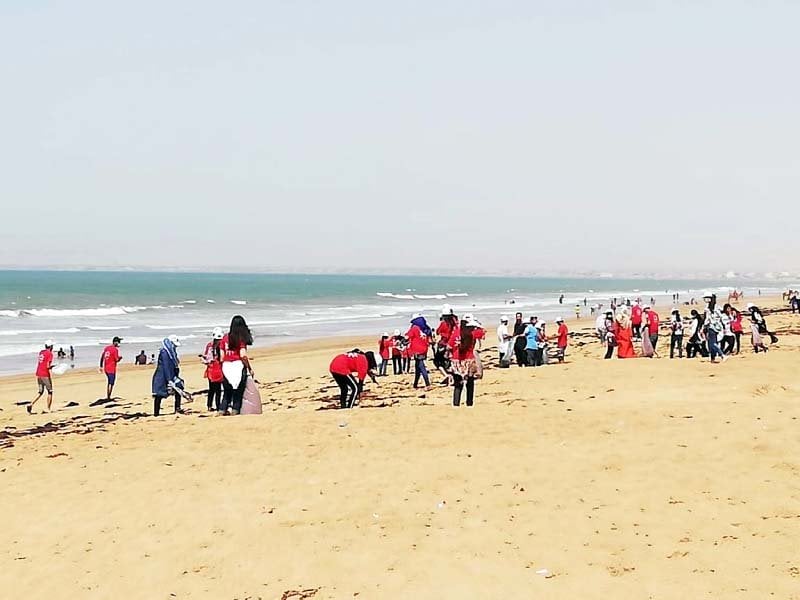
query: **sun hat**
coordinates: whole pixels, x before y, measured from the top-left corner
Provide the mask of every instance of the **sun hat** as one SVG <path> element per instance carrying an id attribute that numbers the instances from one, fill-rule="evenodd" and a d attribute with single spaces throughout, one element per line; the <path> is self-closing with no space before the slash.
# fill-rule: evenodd
<path id="1" fill-rule="evenodd" d="M 182 345 L 178 336 L 174 334 L 172 334 L 168 336 L 168 338 L 176 347 L 180 347 Z"/>
<path id="2" fill-rule="evenodd" d="M 220 340 L 224 337 L 224 333 L 222 328 L 220 327 L 215 327 L 212 331 L 212 338 L 216 340 Z"/>

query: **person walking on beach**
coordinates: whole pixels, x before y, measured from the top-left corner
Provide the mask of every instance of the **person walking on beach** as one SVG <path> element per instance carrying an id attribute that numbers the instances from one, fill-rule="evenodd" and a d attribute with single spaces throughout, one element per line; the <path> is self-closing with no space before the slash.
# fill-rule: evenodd
<path id="1" fill-rule="evenodd" d="M 391 339 L 388 332 L 384 332 L 379 341 L 378 349 L 381 362 L 379 367 L 378 376 L 386 376 L 388 365 L 392 352 L 392 346 Z"/>
<path id="2" fill-rule="evenodd" d="M 735 336 L 732 329 L 732 322 L 730 310 L 731 308 L 729 304 L 725 304 L 720 315 L 723 327 L 722 337 L 720 343 L 721 349 L 726 356 L 730 356 L 733 352 L 735 347 Z"/>
<path id="3" fill-rule="evenodd" d="M 425 384 L 426 389 L 430 389 L 430 380 L 428 371 L 425 362 L 427 358 L 430 337 L 432 336 L 432 332 L 425 319 L 421 314 L 415 314 L 412 318 L 410 327 L 405 337 L 408 341 L 408 348 L 409 354 L 413 357 L 415 366 L 415 373 L 413 387 L 417 388 L 421 377 Z"/>
<path id="4" fill-rule="evenodd" d="M 557 336 L 558 358 L 559 362 L 564 362 L 568 343 L 568 329 L 562 317 L 558 317 L 556 321 L 557 325 L 558 325 Z"/>
<path id="5" fill-rule="evenodd" d="M 458 321 L 453 309 L 448 305 L 444 305 L 441 312 L 440 323 L 436 330 L 437 340 L 436 350 L 434 354 L 434 366 L 444 375 L 445 379 L 441 382 L 440 386 L 447 386 L 450 381 L 450 369 L 451 363 L 449 345 L 450 338 L 457 327 Z"/>
<path id="6" fill-rule="evenodd" d="M 703 357 L 707 356 L 707 352 L 705 349 L 705 337 L 703 333 L 703 317 L 694 308 L 691 312 L 691 317 L 689 329 L 689 337 L 686 349 L 687 358 L 691 359 L 696 357 L 699 353 Z"/>
<path id="7" fill-rule="evenodd" d="M 747 308 L 750 314 L 751 319 L 757 323 L 759 327 L 759 333 L 769 335 L 772 344 L 778 343 L 778 339 L 774 332 L 769 331 L 767 325 L 766 321 L 760 309 L 752 303 L 748 303 Z"/>
<path id="8" fill-rule="evenodd" d="M 764 352 L 765 354 L 768 350 L 767 346 L 764 344 L 762 336 L 762 321 L 758 320 L 751 310 L 750 314 L 751 342 L 755 353 Z"/>
<path id="9" fill-rule="evenodd" d="M 112 400 L 112 394 L 116 379 L 117 365 L 122 359 L 119 351 L 119 347 L 123 339 L 115 336 L 112 340 L 112 344 L 106 347 L 101 355 L 100 362 L 100 371 L 105 373 L 107 380 L 107 391 L 106 400 Z"/>
<path id="10" fill-rule="evenodd" d="M 376 361 L 373 352 L 362 352 L 357 348 L 348 353 L 338 355 L 330 362 L 329 371 L 340 389 L 340 409 L 352 408 L 356 405 L 358 398 L 363 391 L 363 382 L 368 375 L 377 386 L 374 370 L 376 366 Z"/>
<path id="11" fill-rule="evenodd" d="M 510 345 L 512 338 L 509 332 L 508 323 L 508 317 L 502 315 L 497 330 L 498 347 L 499 361 L 507 360 L 510 364 L 506 357 L 510 350 Z"/>
<path id="12" fill-rule="evenodd" d="M 219 327 L 215 327 L 212 332 L 212 340 L 206 344 L 204 353 L 201 357 L 206 366 L 205 375 L 208 382 L 207 411 L 219 411 L 222 398 L 222 387 L 224 378 L 222 370 L 222 356 L 221 343 L 224 336 L 223 328 Z"/>
<path id="13" fill-rule="evenodd" d="M 222 415 L 238 415 L 241 411 L 244 392 L 248 375 L 254 379 L 254 373 L 247 354 L 247 347 L 253 344 L 252 334 L 244 318 L 240 315 L 236 315 L 232 319 L 229 331 L 221 340 L 221 348 L 223 355 L 223 391 L 222 404 L 218 413 Z"/>
<path id="14" fill-rule="evenodd" d="M 456 330 L 450 341 L 450 346 L 453 358 L 452 367 L 454 392 L 453 393 L 453 406 L 460 406 L 462 391 L 466 386 L 466 406 L 471 407 L 474 403 L 474 395 L 475 381 L 482 377 L 482 369 L 477 361 L 476 352 L 476 342 L 484 336 L 479 324 L 474 319 L 465 317 Z"/>
<path id="15" fill-rule="evenodd" d="M 614 331 L 614 335 L 617 347 L 617 355 L 619 359 L 635 358 L 636 356 L 632 341 L 632 327 L 631 318 L 626 308 L 617 313 Z"/>
<path id="16" fill-rule="evenodd" d="M 741 337 L 743 333 L 742 314 L 730 304 L 726 304 L 728 315 L 730 319 L 730 324 L 731 330 L 734 336 L 735 350 L 732 345 L 728 354 L 739 354 L 741 349 Z"/>
<path id="17" fill-rule="evenodd" d="M 726 357 L 721 348 L 718 341 L 723 337 L 724 328 L 721 311 L 716 304 L 716 294 L 709 294 L 704 296 L 707 306 L 705 316 L 705 329 L 708 347 L 711 363 L 717 363 L 717 356 L 724 362 Z"/>
<path id="18" fill-rule="evenodd" d="M 633 339 L 641 339 L 641 328 L 643 317 L 643 311 L 638 300 L 637 300 L 631 309 L 630 320 Z"/>
<path id="19" fill-rule="evenodd" d="M 684 328 L 682 318 L 678 309 L 674 309 L 671 316 L 670 325 L 671 334 L 670 339 L 670 359 L 674 359 L 675 351 L 678 350 L 678 358 L 683 359 L 683 346 Z"/>
<path id="20" fill-rule="evenodd" d="M 604 327 L 604 342 L 606 346 L 606 353 L 603 359 L 607 360 L 612 358 L 614 349 L 616 346 L 615 323 L 613 313 L 614 312 L 608 311 L 605 316 Z"/>
<path id="21" fill-rule="evenodd" d="M 47 340 L 44 344 L 44 349 L 40 351 L 38 355 L 36 373 L 38 388 L 38 394 L 34 400 L 26 407 L 28 414 L 32 414 L 33 407 L 37 401 L 41 398 L 45 391 L 47 392 L 47 412 L 50 412 L 52 406 L 53 394 L 51 371 L 53 364 L 53 340 Z"/>
<path id="22" fill-rule="evenodd" d="M 178 414 L 183 412 L 181 408 L 181 396 L 177 389 L 182 389 L 183 385 L 179 378 L 180 362 L 177 349 L 180 345 L 180 341 L 175 334 L 163 339 L 158 356 L 156 369 L 153 374 L 151 391 L 154 399 L 153 414 L 159 417 L 161 409 L 161 402 L 171 394 L 174 394 L 175 402 L 174 413 Z"/>

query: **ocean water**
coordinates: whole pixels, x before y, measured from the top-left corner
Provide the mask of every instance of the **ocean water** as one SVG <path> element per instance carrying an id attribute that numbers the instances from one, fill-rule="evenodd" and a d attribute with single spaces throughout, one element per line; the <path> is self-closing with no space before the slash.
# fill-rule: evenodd
<path id="1" fill-rule="evenodd" d="M 234 314 L 243 314 L 254 333 L 256 347 L 333 335 L 373 334 L 406 328 L 413 312 L 423 312 L 434 325 L 444 302 L 450 304 L 459 315 L 469 311 L 488 326 L 494 326 L 502 313 L 511 316 L 517 310 L 547 319 L 574 314 L 575 303 L 608 304 L 611 298 L 640 297 L 647 302 L 654 296 L 658 306 L 671 307 L 671 293 L 679 292 L 687 300 L 708 288 L 726 293 L 735 286 L 750 296 L 779 292 L 778 283 L 718 281 L 539 278 L 332 275 L 41 271 L 0 271 L 0 373 L 33 372 L 38 351 L 46 339 L 53 339 L 56 349 L 75 347 L 77 367 L 98 364 L 101 349 L 116 335 L 123 337 L 122 356 L 126 363 L 143 349 L 148 355 L 157 351 L 162 339 L 172 333 L 182 338 L 181 354 L 186 358 L 197 354 L 205 345 L 214 326 L 226 327 Z M 557 302 L 560 293 L 565 295 L 563 307 Z"/>

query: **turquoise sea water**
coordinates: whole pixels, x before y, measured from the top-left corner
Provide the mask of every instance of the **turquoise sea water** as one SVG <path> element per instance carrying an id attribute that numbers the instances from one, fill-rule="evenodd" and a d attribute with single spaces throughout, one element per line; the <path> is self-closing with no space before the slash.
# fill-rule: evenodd
<path id="1" fill-rule="evenodd" d="M 575 303 L 608 304 L 611 297 L 654 297 L 659 305 L 669 305 L 674 291 L 686 298 L 703 289 L 727 290 L 734 286 L 755 293 L 759 287 L 765 293 L 778 291 L 777 284 L 739 283 L 726 280 L 711 281 L 610 279 L 337 275 L 39 271 L 0 271 L 0 372 L 22 372 L 34 369 L 35 357 L 44 340 L 52 339 L 57 347 L 75 346 L 77 367 L 96 363 L 100 350 L 115 334 L 124 337 L 123 358 L 130 359 L 141 350 L 155 352 L 164 336 L 174 333 L 183 338 L 183 355 L 195 354 L 205 343 L 213 326 L 226 326 L 234 314 L 243 314 L 253 329 L 258 347 L 278 342 L 342 334 L 375 334 L 396 328 L 406 328 L 411 313 L 423 312 L 433 324 L 443 303 L 451 304 L 457 312 L 471 312 L 488 325 L 495 324 L 500 314 L 519 310 L 545 318 L 572 314 Z M 559 294 L 565 294 L 564 306 L 558 304 Z"/>

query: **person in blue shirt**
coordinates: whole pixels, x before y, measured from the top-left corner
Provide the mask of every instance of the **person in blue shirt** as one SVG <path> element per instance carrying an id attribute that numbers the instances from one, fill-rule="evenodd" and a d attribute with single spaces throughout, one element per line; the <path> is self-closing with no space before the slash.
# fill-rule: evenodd
<path id="1" fill-rule="evenodd" d="M 526 339 L 526 344 L 527 366 L 536 366 L 537 363 L 536 358 L 537 351 L 539 347 L 538 340 L 539 331 L 536 325 L 538 321 L 538 317 L 531 317 L 530 322 L 526 327 L 523 334 Z"/>

